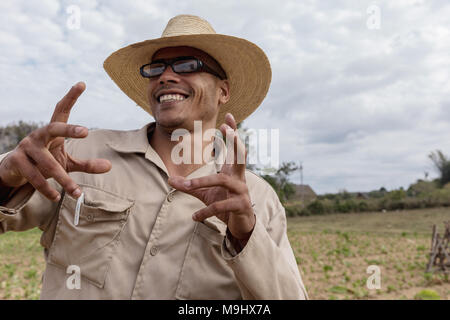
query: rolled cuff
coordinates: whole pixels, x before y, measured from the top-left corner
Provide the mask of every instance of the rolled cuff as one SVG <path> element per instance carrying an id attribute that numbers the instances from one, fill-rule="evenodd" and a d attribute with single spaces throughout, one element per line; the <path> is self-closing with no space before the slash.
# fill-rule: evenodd
<path id="1" fill-rule="evenodd" d="M 5 202 L 0 207 L 0 215 L 3 213 L 9 215 L 15 214 L 19 211 L 29 202 L 35 191 L 35 190 L 29 183 L 23 186 L 14 190 L 9 197 L 9 199 L 5 199 Z M 1 222 L 1 217 L 0 220 Z"/>
<path id="2" fill-rule="evenodd" d="M 37 198 L 32 196 L 37 192 L 30 184 L 27 184 L 14 191 L 10 199 L 0 207 L 0 234 L 9 231 L 23 231 L 36 226 L 40 226 L 42 222 L 41 220 L 42 216 L 33 212 L 33 206 L 37 209 L 41 208 L 45 208 L 45 204 L 43 202 L 32 200 Z"/>
<path id="3" fill-rule="evenodd" d="M 293 253 L 288 241 L 284 241 L 285 246 L 279 248 L 268 233 L 266 229 L 256 216 L 256 223 L 253 231 L 247 243 L 240 253 L 233 255 L 229 247 L 232 243 L 226 244 L 226 238 L 222 246 L 222 256 L 234 272 L 238 285 L 240 288 L 244 299 L 307 299 L 307 295 L 300 277 Z M 297 268 L 296 272 L 293 268 Z"/>

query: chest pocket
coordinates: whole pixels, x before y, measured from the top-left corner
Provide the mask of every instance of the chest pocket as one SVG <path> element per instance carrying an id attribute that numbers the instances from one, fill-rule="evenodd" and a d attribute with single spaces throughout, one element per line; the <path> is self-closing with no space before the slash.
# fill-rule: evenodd
<path id="1" fill-rule="evenodd" d="M 175 298 L 183 300 L 188 299 L 193 300 L 216 299 L 232 299 L 230 300 L 242 299 L 240 292 L 235 280 L 234 273 L 222 257 L 221 250 L 226 231 L 226 225 L 214 216 L 205 220 L 204 223 L 197 222 L 188 247 L 176 291 Z"/>
<path id="2" fill-rule="evenodd" d="M 110 263 L 120 239 L 120 235 L 134 204 L 132 200 L 123 198 L 108 192 L 93 187 L 80 185 L 81 189 L 85 194 L 85 201 L 81 206 L 78 226 L 73 225 L 77 200 L 66 194 L 62 201 L 54 238 L 49 252 L 48 263 L 61 267 L 66 268 L 70 265 L 80 266 L 81 276 L 98 287 L 103 288 Z"/>

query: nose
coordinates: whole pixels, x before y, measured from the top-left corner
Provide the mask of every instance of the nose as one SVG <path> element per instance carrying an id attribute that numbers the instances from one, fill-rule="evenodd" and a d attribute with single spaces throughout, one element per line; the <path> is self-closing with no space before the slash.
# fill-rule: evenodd
<path id="1" fill-rule="evenodd" d="M 178 74 L 174 72 L 171 66 L 167 66 L 163 73 L 160 75 L 159 79 L 159 83 L 162 84 L 170 82 L 174 83 L 178 83 L 180 80 L 180 78 Z"/>

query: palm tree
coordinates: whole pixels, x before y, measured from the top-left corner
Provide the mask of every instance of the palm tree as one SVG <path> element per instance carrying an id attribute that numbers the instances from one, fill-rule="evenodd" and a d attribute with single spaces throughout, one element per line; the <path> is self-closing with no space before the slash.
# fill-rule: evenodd
<path id="1" fill-rule="evenodd" d="M 437 150 L 431 153 L 430 152 L 429 157 L 433 163 L 440 175 L 439 179 L 442 186 L 449 182 L 450 182 L 450 161 L 448 157 L 443 154 L 441 150 Z"/>

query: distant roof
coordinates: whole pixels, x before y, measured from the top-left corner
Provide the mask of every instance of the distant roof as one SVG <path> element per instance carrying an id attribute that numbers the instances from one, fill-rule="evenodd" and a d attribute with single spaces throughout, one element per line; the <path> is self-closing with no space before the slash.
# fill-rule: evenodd
<path id="1" fill-rule="evenodd" d="M 295 196 L 298 197 L 302 196 L 302 195 L 306 198 L 315 198 L 317 195 L 309 185 L 300 185 L 294 184 L 295 189 L 296 191 Z"/>

